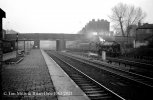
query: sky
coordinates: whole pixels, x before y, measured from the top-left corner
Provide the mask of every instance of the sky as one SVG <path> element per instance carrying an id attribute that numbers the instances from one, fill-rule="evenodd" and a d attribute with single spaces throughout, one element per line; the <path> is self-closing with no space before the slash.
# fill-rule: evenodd
<path id="1" fill-rule="evenodd" d="M 93 19 L 105 19 L 109 21 L 110 21 L 109 17 L 107 16 L 111 15 L 111 9 L 117 4 L 121 2 L 124 3 L 133 5 L 137 7 L 141 7 L 144 12 L 146 12 L 147 16 L 144 22 L 153 23 L 153 15 L 152 11 L 153 7 L 153 0 L 0 0 L 0 8 L 2 8 L 6 13 L 6 17 L 3 21 L 3 28 L 6 29 L 12 29 L 18 32 L 23 33 L 61 33 L 74 34 L 81 30 L 85 25 L 88 22 Z"/>

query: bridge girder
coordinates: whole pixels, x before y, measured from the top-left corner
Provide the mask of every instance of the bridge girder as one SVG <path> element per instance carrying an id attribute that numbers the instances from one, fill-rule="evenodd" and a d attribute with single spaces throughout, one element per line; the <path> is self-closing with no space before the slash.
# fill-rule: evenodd
<path id="1" fill-rule="evenodd" d="M 21 33 L 19 34 L 18 35 L 18 40 L 21 41 L 34 41 L 34 48 L 40 48 L 40 40 L 55 40 L 56 42 L 57 51 L 60 51 L 65 49 L 66 47 L 66 41 L 70 41 L 81 40 L 79 39 L 83 38 L 84 35 L 82 34 L 59 34 L 53 33 L 55 34 L 51 33 Z M 6 39 L 11 40 L 16 40 L 16 34 L 6 34 L 5 37 Z"/>
<path id="2" fill-rule="evenodd" d="M 21 40 L 37 40 L 35 39 L 44 40 L 55 40 L 62 39 L 70 41 L 78 40 L 82 37 L 84 36 L 81 34 L 59 34 L 53 33 L 55 34 L 51 33 L 26 33 L 28 34 L 24 33 L 19 33 L 18 35 L 18 39 Z M 11 40 L 16 40 L 16 34 L 6 34 L 5 37 L 6 39 Z"/>

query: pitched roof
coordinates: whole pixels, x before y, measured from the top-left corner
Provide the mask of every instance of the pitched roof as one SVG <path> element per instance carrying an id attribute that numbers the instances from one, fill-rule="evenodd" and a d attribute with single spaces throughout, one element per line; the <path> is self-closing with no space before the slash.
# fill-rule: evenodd
<path id="1" fill-rule="evenodd" d="M 137 30 L 140 29 L 153 29 L 153 24 L 151 24 L 145 23 L 147 24 L 143 24 L 143 25 L 138 27 Z"/>
<path id="2" fill-rule="evenodd" d="M 6 15 L 4 11 L 0 8 L 0 17 L 2 18 L 6 18 Z"/>

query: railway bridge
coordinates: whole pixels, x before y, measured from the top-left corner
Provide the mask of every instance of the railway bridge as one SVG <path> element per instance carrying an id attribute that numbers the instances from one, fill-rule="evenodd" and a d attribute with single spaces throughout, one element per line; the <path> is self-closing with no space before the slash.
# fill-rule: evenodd
<path id="1" fill-rule="evenodd" d="M 66 48 L 66 41 L 73 41 L 78 40 L 84 37 L 82 34 L 72 34 L 58 33 L 59 34 L 55 33 L 21 33 L 19 34 L 18 35 L 18 41 L 34 41 L 34 48 L 40 48 L 40 40 L 51 40 L 56 41 L 56 50 L 60 51 Z M 10 40 L 11 40 L 15 41 L 17 38 L 17 34 L 6 34 L 5 37 L 5 39 Z"/>

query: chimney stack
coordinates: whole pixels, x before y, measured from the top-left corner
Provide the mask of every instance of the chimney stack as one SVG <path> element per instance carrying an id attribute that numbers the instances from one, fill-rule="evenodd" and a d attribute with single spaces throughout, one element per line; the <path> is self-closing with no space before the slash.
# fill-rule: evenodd
<path id="1" fill-rule="evenodd" d="M 138 22 L 138 27 L 142 26 L 141 25 L 141 21 Z"/>

